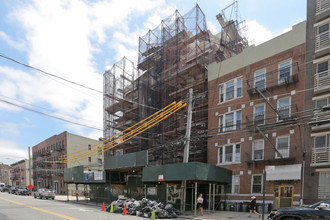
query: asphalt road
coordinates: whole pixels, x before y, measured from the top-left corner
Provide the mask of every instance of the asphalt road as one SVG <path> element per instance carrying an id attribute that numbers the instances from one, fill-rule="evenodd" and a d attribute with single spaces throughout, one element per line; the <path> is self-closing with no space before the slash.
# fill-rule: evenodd
<path id="1" fill-rule="evenodd" d="M 143 219 L 139 217 L 108 213 L 110 212 L 101 211 L 99 207 L 96 207 L 65 202 L 53 200 L 40 199 L 36 199 L 32 196 L 23 196 L 8 194 L 6 191 L 5 193 L 1 192 L 0 195 L 0 220 L 36 220 L 40 219 L 55 220 L 60 220 L 64 219 L 73 220 L 90 220 L 95 219 L 99 220 L 108 219 L 128 220 L 131 219 L 140 220 Z"/>

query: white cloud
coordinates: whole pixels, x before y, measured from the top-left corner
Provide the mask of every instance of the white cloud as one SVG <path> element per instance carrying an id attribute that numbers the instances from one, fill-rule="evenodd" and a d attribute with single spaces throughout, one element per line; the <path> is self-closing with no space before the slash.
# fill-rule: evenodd
<path id="1" fill-rule="evenodd" d="M 163 0 L 143 0 L 139 1 L 123 0 L 104 0 L 87 2 L 82 0 L 74 0 L 68 1 L 64 0 L 52 1 L 35 0 L 24 5 L 17 7 L 9 14 L 16 22 L 24 35 L 19 39 L 25 44 L 26 56 L 30 65 L 81 84 L 82 84 L 103 92 L 103 70 L 99 63 L 113 64 L 124 56 L 136 63 L 138 55 L 138 37 L 146 34 L 148 30 L 156 28 L 162 20 L 175 12 L 175 5 L 167 3 Z M 0 94 L 15 98 L 34 105 L 51 107 L 52 113 L 66 115 L 85 124 L 102 128 L 103 112 L 102 94 L 85 89 L 63 81 L 46 76 L 31 70 L 22 71 L 10 67 L 0 66 Z M 90 134 L 84 134 L 84 129 L 76 125 L 66 125 L 79 134 L 91 137 Z M 0 32 L 0 38 L 5 39 L 9 45 L 14 43 L 6 33 Z M 100 131 L 95 130 L 91 132 L 98 137 L 103 136 Z M 101 60 L 95 60 L 98 54 L 107 55 Z M 6 106 L 6 110 L 18 109 Z M 128 25 L 134 20 L 135 26 Z M 210 22 L 209 27 L 215 27 Z M 137 22 L 140 18 L 142 22 Z M 0 108 L 4 106 L 0 104 Z"/>
<path id="2" fill-rule="evenodd" d="M 25 127 L 27 127 L 23 124 L 19 124 L 4 122 L 0 122 L 0 134 L 2 135 L 6 135 L 10 134 L 19 135 L 20 133 L 20 128 Z"/>
<path id="3" fill-rule="evenodd" d="M 254 20 L 250 20 L 246 22 L 248 27 L 248 38 L 250 42 L 251 40 L 256 44 L 254 45 L 258 45 L 271 39 L 275 37 L 276 35 L 273 33 L 267 28 L 258 23 L 258 22 Z"/>
<path id="4" fill-rule="evenodd" d="M 17 143 L 16 142 L 3 139 L 0 139 L 0 150 L 1 154 L 0 157 L 0 161 L 4 163 L 5 164 L 9 164 L 9 165 L 13 163 L 23 159 L 27 159 L 28 157 L 27 149 L 25 150 L 19 148 Z"/>
<path id="5" fill-rule="evenodd" d="M 16 49 L 20 50 L 24 50 L 25 48 L 25 44 L 22 42 L 17 42 L 11 39 L 5 32 L 1 31 L 0 32 L 0 39 L 4 40 L 7 44 Z"/>
<path id="6" fill-rule="evenodd" d="M 214 35 L 220 32 L 219 28 L 217 28 L 221 25 L 217 25 L 210 21 L 207 21 L 207 26 L 208 30 L 210 30 L 213 35 Z"/>
<path id="7" fill-rule="evenodd" d="M 162 19 L 175 11 L 173 5 L 166 5 L 165 0 L 143 0 L 139 1 L 121 0 L 104 0 L 93 2 L 79 0 L 65 1 L 67 0 L 52 1 L 34 0 L 34 1 L 16 8 L 10 14 L 20 25 L 24 35 L 20 38 L 26 43 L 28 64 L 51 73 L 103 92 L 103 75 L 104 69 L 100 69 L 99 62 L 94 56 L 109 49 L 105 46 L 110 46 L 112 57 L 118 60 L 125 56 L 136 62 L 138 54 L 138 37 L 143 35 L 148 31 L 146 27 L 152 24 L 151 28 L 155 28 L 152 22 L 159 24 Z M 31 104 L 51 106 L 53 113 L 66 115 L 91 126 L 102 128 L 103 112 L 103 105 L 102 94 L 56 79 L 43 75 L 38 72 L 29 70 L 23 71 L 0 65 L 0 94 L 15 98 Z M 148 13 L 148 20 L 143 23 L 137 23 L 134 27 L 129 26 L 130 21 L 147 15 L 144 13 Z M 67 127 L 74 130 L 79 134 L 83 135 L 84 131 L 80 126 L 67 124 Z M 6 33 L 1 32 L 0 37 L 6 40 L 8 44 L 15 44 Z M 98 137 L 102 137 L 102 132 L 96 130 L 91 132 Z M 6 106 L 6 110 L 12 110 L 16 108 Z M 159 19 L 154 19 L 157 15 Z"/>

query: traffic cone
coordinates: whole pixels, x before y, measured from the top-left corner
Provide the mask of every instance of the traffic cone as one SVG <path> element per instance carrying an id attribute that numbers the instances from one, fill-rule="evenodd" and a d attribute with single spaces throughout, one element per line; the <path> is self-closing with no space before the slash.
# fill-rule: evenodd
<path id="1" fill-rule="evenodd" d="M 127 214 L 126 205 L 124 205 L 123 215 L 126 215 Z"/>
<path id="2" fill-rule="evenodd" d="M 151 219 L 155 220 L 156 218 L 155 213 L 155 209 L 153 209 L 151 217 Z"/>
<path id="3" fill-rule="evenodd" d="M 113 204 L 111 203 L 110 213 L 113 213 L 114 212 L 113 208 Z"/>
<path id="4" fill-rule="evenodd" d="M 103 211 L 105 211 L 105 203 L 103 201 L 102 210 Z"/>

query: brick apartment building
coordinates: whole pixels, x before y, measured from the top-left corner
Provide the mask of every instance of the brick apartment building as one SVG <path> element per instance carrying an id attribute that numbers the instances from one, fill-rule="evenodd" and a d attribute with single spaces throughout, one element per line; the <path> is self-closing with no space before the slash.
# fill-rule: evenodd
<path id="1" fill-rule="evenodd" d="M 29 160 L 25 159 L 17 162 L 13 164 L 11 164 L 11 177 L 10 175 L 12 185 L 15 186 L 22 187 L 20 188 L 25 188 L 30 184 L 29 167 Z"/>
<path id="2" fill-rule="evenodd" d="M 270 203 L 275 207 L 288 207 L 299 204 L 301 198 L 303 146 L 303 121 L 305 78 L 305 43 L 306 21 L 293 26 L 291 31 L 285 33 L 260 45 L 248 47 L 241 53 L 219 63 L 214 62 L 208 66 L 209 74 L 208 78 L 209 84 L 209 115 L 208 119 L 209 133 L 207 158 L 209 164 L 220 166 L 232 170 L 232 184 L 220 187 L 218 193 L 222 199 L 231 202 L 248 202 L 252 195 L 257 196 L 258 202 L 262 202 L 263 189 L 265 184 L 266 203 Z M 263 174 L 266 165 L 268 170 L 265 181 Z"/>
<path id="3" fill-rule="evenodd" d="M 1 183 L 5 183 L 5 185 L 11 185 L 10 174 L 11 167 L 8 165 L 1 163 L 0 164 L 0 181 Z"/>
<path id="4" fill-rule="evenodd" d="M 307 0 L 307 21 L 306 44 L 306 89 L 305 106 L 306 112 L 310 117 L 309 123 L 306 125 L 304 133 L 304 141 L 306 149 L 305 175 L 304 202 L 308 204 L 322 200 L 330 199 L 330 113 L 329 109 L 330 99 L 330 76 L 329 72 L 330 54 L 330 35 L 329 31 L 330 17 L 330 0 Z"/>
<path id="5" fill-rule="evenodd" d="M 84 159 L 76 161 L 69 161 L 65 163 L 59 162 L 59 157 L 76 152 L 84 149 L 88 150 L 99 141 L 77 135 L 75 135 L 65 131 L 65 132 L 53 136 L 47 139 L 36 145 L 32 148 L 33 164 L 33 183 L 36 188 L 45 188 L 45 187 L 53 189 L 59 194 L 66 194 L 67 190 L 67 187 L 64 183 L 64 168 L 68 168 L 80 165 L 83 165 L 86 169 L 91 170 L 103 170 L 103 153 L 99 153 L 98 155 L 84 158 Z"/>

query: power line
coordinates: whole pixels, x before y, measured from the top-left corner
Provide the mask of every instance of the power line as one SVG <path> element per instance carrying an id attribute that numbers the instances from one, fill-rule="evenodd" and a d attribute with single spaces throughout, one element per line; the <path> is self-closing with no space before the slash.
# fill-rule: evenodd
<path id="1" fill-rule="evenodd" d="M 79 125 L 85 127 L 91 128 L 97 130 L 103 131 L 103 129 L 96 127 L 84 124 L 67 119 L 63 118 L 47 113 L 36 110 L 28 107 L 11 102 L 3 99 L 0 99 L 0 102 L 6 103 L 6 104 L 14 106 L 39 114 L 49 117 L 59 120 L 74 124 Z"/>
<path id="2" fill-rule="evenodd" d="M 2 57 L 6 59 L 21 65 L 25 67 L 29 68 L 41 73 L 52 77 L 57 78 L 64 81 L 80 86 L 86 89 L 88 89 L 95 92 L 103 94 L 103 92 L 87 86 L 81 84 L 64 78 L 50 73 L 35 67 L 31 66 L 27 64 L 25 64 L 7 56 L 2 54 L 0 54 L 0 57 Z"/>
<path id="3" fill-rule="evenodd" d="M 51 110 L 43 107 L 33 105 L 29 103 L 25 102 L 22 101 L 17 99 L 13 98 L 3 95 L 0 94 L 0 96 L 5 98 L 8 99 L 14 100 L 16 102 L 25 104 L 35 108 L 37 108 L 45 110 L 49 112 L 51 112 Z M 71 116 L 64 115 L 57 113 L 55 114 L 63 117 L 69 117 Z M 88 120 L 84 120 L 87 122 L 95 123 L 99 123 L 97 122 Z"/>
<path id="4" fill-rule="evenodd" d="M 98 90 L 81 84 L 64 78 L 50 73 L 40 69 L 27 64 L 21 62 L 7 56 L 0 53 L 0 57 L 6 59 L 23 66 L 34 70 L 43 74 L 49 77 L 53 77 L 64 81 L 90 90 L 95 92 L 103 94 L 103 92 Z M 124 100 L 131 103 L 136 104 L 140 106 L 149 108 L 155 110 L 161 110 L 161 109 L 151 106 L 136 102 L 132 100 L 129 100 L 122 98 Z M 177 113 L 174 114 L 183 116 L 183 114 Z M 75 89 L 73 88 L 69 86 L 70 88 Z M 66 86 L 68 86 L 67 84 Z M 95 98 L 94 96 L 93 98 Z"/>

